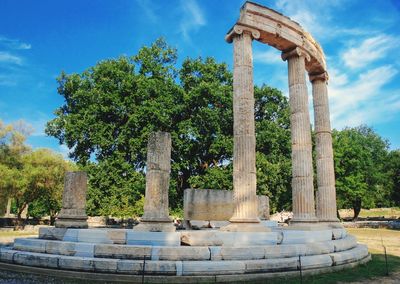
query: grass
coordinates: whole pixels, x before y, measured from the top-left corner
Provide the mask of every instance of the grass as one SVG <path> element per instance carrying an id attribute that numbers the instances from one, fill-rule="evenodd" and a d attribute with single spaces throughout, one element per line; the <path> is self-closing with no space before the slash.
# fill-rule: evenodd
<path id="1" fill-rule="evenodd" d="M 17 237 L 22 236 L 33 235 L 38 234 L 34 232 L 18 231 L 0 231 L 0 238 L 3 237 Z"/>
<path id="2" fill-rule="evenodd" d="M 375 217 L 396 218 L 400 218 L 400 208 L 398 207 L 394 207 L 392 208 L 383 208 L 365 209 L 361 209 L 359 216 L 360 218 Z M 339 210 L 339 213 L 342 218 L 349 217 L 353 217 L 354 213 L 352 209 L 343 209 Z"/>

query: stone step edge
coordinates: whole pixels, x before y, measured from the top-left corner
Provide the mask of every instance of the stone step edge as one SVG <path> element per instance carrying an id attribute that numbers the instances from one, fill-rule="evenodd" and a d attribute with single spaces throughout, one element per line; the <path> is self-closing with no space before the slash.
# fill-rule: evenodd
<path id="1" fill-rule="evenodd" d="M 271 259 L 238 261 L 231 260 L 223 261 L 146 261 L 145 266 L 147 273 L 157 275 L 174 275 L 178 276 L 215 275 L 247 274 L 286 271 L 294 271 L 299 269 L 299 261 L 297 256 L 290 258 Z M 142 273 L 143 269 L 143 261 L 137 260 L 106 259 L 83 257 L 58 256 L 39 253 L 23 252 L 4 247 L 0 249 L 0 261 L 3 262 L 29 266 L 58 269 L 78 271 L 84 271 L 104 273 L 127 274 L 137 275 Z M 321 255 L 301 257 L 302 266 L 303 270 L 335 266 L 356 262 L 360 261 L 369 255 L 367 247 L 363 245 L 360 245 L 350 250 L 343 252 Z"/>
<path id="2" fill-rule="evenodd" d="M 29 238 L 20 238 L 15 240 L 14 247 L 15 250 L 50 254 L 55 255 L 77 256 L 101 258 L 136 259 L 141 259 L 145 258 L 151 260 L 223 260 L 270 259 L 290 257 L 317 255 L 345 251 L 357 246 L 357 240 L 350 235 L 343 239 L 323 242 L 300 244 L 267 245 L 259 246 L 237 247 L 219 247 L 211 246 L 199 247 L 183 246 L 179 247 L 171 246 L 150 246 L 128 245 L 106 244 L 80 243 Z"/>

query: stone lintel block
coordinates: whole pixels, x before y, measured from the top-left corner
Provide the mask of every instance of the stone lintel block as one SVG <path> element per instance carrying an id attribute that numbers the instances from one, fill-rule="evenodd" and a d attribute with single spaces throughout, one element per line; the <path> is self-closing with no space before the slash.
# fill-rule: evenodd
<path id="1" fill-rule="evenodd" d="M 94 271 L 94 258 L 81 257 L 77 257 L 73 256 L 74 257 L 66 256 L 63 256 L 59 257 L 59 267 L 60 269 L 84 271 Z"/>
<path id="2" fill-rule="evenodd" d="M 108 258 L 131 259 L 142 259 L 146 256 L 147 260 L 151 257 L 151 253 L 152 249 L 151 246 L 140 246 L 120 245 L 100 244 L 96 244 L 94 251 L 94 256 L 100 258 Z"/>
<path id="3" fill-rule="evenodd" d="M 39 253 L 27 252 L 19 252 L 14 255 L 13 262 L 16 264 L 39 267 L 52 268 L 58 268 L 58 258 L 60 257 L 53 255 L 48 255 Z"/>
<path id="4" fill-rule="evenodd" d="M 58 240 L 62 240 L 67 230 L 67 228 L 63 228 L 47 227 L 40 227 L 39 230 L 39 238 L 41 239 Z"/>
<path id="5" fill-rule="evenodd" d="M 112 273 L 116 273 L 117 271 L 117 269 L 118 259 L 103 259 L 99 258 L 101 259 L 93 259 L 94 270 L 97 272 L 103 272 Z"/>
<path id="6" fill-rule="evenodd" d="M 11 248 L 4 247 L 0 247 L 0 260 L 3 262 L 9 263 L 13 263 L 14 259 L 14 255 L 19 252 L 18 251 L 10 249 Z"/>
<path id="7" fill-rule="evenodd" d="M 143 260 L 118 260 L 117 263 L 117 273 L 126 274 L 141 274 L 143 270 Z"/>
<path id="8" fill-rule="evenodd" d="M 75 244 L 77 243 L 69 242 L 50 241 L 46 241 L 46 251 L 44 251 L 48 254 L 62 255 L 71 256 L 75 255 L 76 251 L 75 248 Z"/>
<path id="9" fill-rule="evenodd" d="M 335 252 L 345 251 L 353 248 L 357 246 L 357 241 L 355 237 L 351 235 L 347 235 L 345 238 L 333 241 L 335 249 Z"/>
<path id="10" fill-rule="evenodd" d="M 360 260 L 368 256 L 368 247 L 364 245 L 360 244 L 357 245 L 357 246 L 349 250 L 330 254 L 330 258 L 331 257 L 333 261 L 333 265 L 339 265 L 356 261 Z"/>
<path id="11" fill-rule="evenodd" d="M 176 261 L 195 260 L 210 260 L 211 256 L 210 255 L 210 250 L 206 247 L 197 247 L 183 246 L 179 247 L 157 246 L 152 246 L 151 260 L 172 260 Z"/>
<path id="12" fill-rule="evenodd" d="M 305 256 L 307 250 L 305 244 L 289 244 L 287 245 L 279 245 L 265 246 L 264 249 L 265 258 L 267 259 L 282 258 L 295 257 L 301 255 L 301 256 Z"/>
<path id="13" fill-rule="evenodd" d="M 140 245 L 163 246 L 180 246 L 181 240 L 181 234 L 178 232 L 145 232 L 127 231 L 127 245 Z"/>
<path id="14" fill-rule="evenodd" d="M 298 258 L 296 257 L 292 257 L 288 258 L 270 259 L 252 260 L 249 260 L 245 262 L 246 268 L 246 273 L 255 273 L 275 271 L 279 271 L 286 270 L 284 271 L 296 270 L 298 266 Z"/>
<path id="15" fill-rule="evenodd" d="M 330 230 L 314 230 L 306 231 L 302 230 L 288 229 L 290 230 L 285 229 L 284 231 L 283 229 L 283 237 L 282 244 L 300 244 L 316 242 L 322 242 L 332 240 L 332 231 Z"/>
<path id="16" fill-rule="evenodd" d="M 331 257 L 327 254 L 323 254 L 321 255 L 317 255 L 307 256 L 301 257 L 301 265 L 302 269 L 311 269 L 315 268 L 328 267 L 333 265 L 333 262 Z"/>
<path id="17" fill-rule="evenodd" d="M 265 253 L 263 247 L 256 246 L 252 247 L 231 247 L 223 246 L 221 249 L 220 253 L 221 253 L 222 260 L 241 260 L 258 259 L 262 259 L 265 257 Z"/>
<path id="18" fill-rule="evenodd" d="M 184 261 L 183 264 L 182 275 L 200 275 L 235 274 L 241 274 L 245 273 L 246 265 L 243 261 Z"/>
<path id="19" fill-rule="evenodd" d="M 15 239 L 13 248 L 16 250 L 23 251 L 35 252 L 44 253 L 45 251 L 46 241 L 40 239 L 28 238 L 18 238 L 16 239 Z"/>

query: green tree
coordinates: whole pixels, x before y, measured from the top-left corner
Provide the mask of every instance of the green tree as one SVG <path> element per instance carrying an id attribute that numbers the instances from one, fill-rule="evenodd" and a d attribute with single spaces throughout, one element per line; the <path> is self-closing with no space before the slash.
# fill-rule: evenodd
<path id="1" fill-rule="evenodd" d="M 73 150 L 71 157 L 89 172 L 88 212 L 91 214 L 132 216 L 141 211 L 140 205 L 135 205 L 137 201 L 142 200 L 144 192 L 144 178 L 147 140 L 150 132 L 159 130 L 171 132 L 173 148 L 170 193 L 170 205 L 174 208 L 181 206 L 184 188 L 201 188 L 232 189 L 232 179 L 233 118 L 232 109 L 232 75 L 225 63 L 218 63 L 212 58 L 184 59 L 181 69 L 176 67 L 177 51 L 166 44 L 164 40 L 160 39 L 148 47 L 144 47 L 134 56 L 102 61 L 80 74 L 69 75 L 62 73 L 58 80 L 59 84 L 58 93 L 65 98 L 65 104 L 56 110 L 56 118 L 48 123 L 46 133 L 53 136 Z M 287 142 L 279 140 L 288 138 L 288 125 L 287 102 L 279 91 L 264 86 L 256 90 L 258 107 L 259 156 L 269 163 L 268 168 L 264 168 L 265 163 L 260 166 L 259 174 L 263 179 L 259 193 L 273 195 L 287 191 L 287 178 L 288 158 Z M 270 174 L 283 174 L 283 177 L 266 178 Z M 271 123 L 264 122 L 265 119 L 274 119 Z M 274 155 L 285 155 L 275 159 Z M 269 134 L 278 136 L 272 139 Z"/>
<path id="2" fill-rule="evenodd" d="M 390 200 L 392 200 L 395 205 L 400 206 L 400 150 L 394 150 L 389 153 L 386 165 L 386 170 L 389 176 L 389 181 L 388 179 L 391 189 L 391 196 Z"/>
<path id="3" fill-rule="evenodd" d="M 346 128 L 341 131 L 333 131 L 334 158 L 335 162 L 336 185 L 338 201 L 338 208 L 353 208 L 354 212 L 354 219 L 356 219 L 362 207 L 367 208 L 387 206 L 391 205 L 390 197 L 390 188 L 386 185 L 388 177 L 387 173 L 384 169 L 388 154 L 388 142 L 384 140 L 370 128 L 366 126 L 361 126 L 353 128 Z"/>

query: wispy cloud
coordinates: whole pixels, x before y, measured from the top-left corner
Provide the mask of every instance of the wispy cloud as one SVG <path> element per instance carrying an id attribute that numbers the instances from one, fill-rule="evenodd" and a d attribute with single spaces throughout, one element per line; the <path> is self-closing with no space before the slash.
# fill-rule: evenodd
<path id="1" fill-rule="evenodd" d="M 0 46 L 7 47 L 5 48 L 11 49 L 24 50 L 31 49 L 31 44 L 25 43 L 17 39 L 12 39 L 2 36 L 0 36 Z"/>
<path id="2" fill-rule="evenodd" d="M 206 20 L 203 12 L 200 8 L 196 0 L 181 0 L 181 7 L 183 15 L 182 19 L 180 23 L 180 30 L 185 40 L 190 41 L 190 32 L 199 30 L 198 29 L 202 26 L 206 25 Z"/>
<path id="3" fill-rule="evenodd" d="M 21 65 L 22 63 L 22 58 L 18 56 L 12 54 L 8 52 L 0 51 L 0 63 L 3 63 Z"/>
<path id="4" fill-rule="evenodd" d="M 254 62 L 266 64 L 273 64 L 282 63 L 282 61 L 280 51 L 277 50 L 272 48 L 268 48 L 266 51 L 256 50 L 258 49 L 254 50 L 253 55 Z"/>
<path id="5" fill-rule="evenodd" d="M 329 91 L 331 107 L 331 117 L 334 127 L 339 129 L 348 126 L 354 126 L 366 123 L 378 123 L 390 118 L 393 115 L 400 110 L 400 92 L 389 92 L 384 90 L 385 85 L 391 82 L 398 72 L 392 65 L 385 65 L 360 74 L 356 80 L 348 82 L 346 78 L 336 78 L 335 74 L 331 74 L 331 83 L 329 87 Z"/>
<path id="6" fill-rule="evenodd" d="M 158 18 L 155 12 L 155 5 L 154 1 L 142 0 L 136 0 L 137 3 L 143 11 L 147 18 L 146 20 L 149 20 L 154 23 L 157 22 Z"/>
<path id="7" fill-rule="evenodd" d="M 373 62 L 384 57 L 389 50 L 396 47 L 399 40 L 393 37 L 386 35 L 380 35 L 374 37 L 368 38 L 364 40 L 360 43 L 354 43 L 352 47 L 348 49 L 344 52 L 342 57 L 345 65 L 351 68 L 358 68 L 366 66 L 372 62 Z"/>

